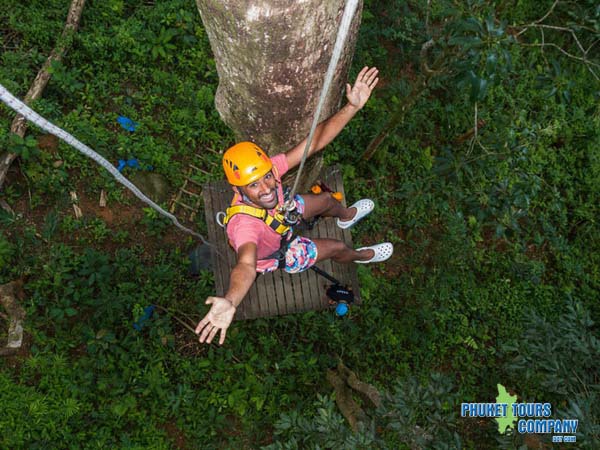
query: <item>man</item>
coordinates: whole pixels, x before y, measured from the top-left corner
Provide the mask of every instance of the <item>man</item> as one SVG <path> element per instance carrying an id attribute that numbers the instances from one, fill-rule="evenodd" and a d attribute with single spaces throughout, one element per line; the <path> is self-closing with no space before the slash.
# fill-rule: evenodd
<path id="1" fill-rule="evenodd" d="M 219 344 L 223 344 L 229 326 L 239 305 L 256 278 L 256 272 L 267 272 L 279 268 L 279 261 L 275 255 L 287 233 L 286 226 L 277 220 L 277 207 L 283 204 L 284 200 L 281 178 L 288 170 L 297 166 L 301 161 L 306 143 L 306 138 L 293 148 L 270 159 L 256 144 L 248 142 L 239 143 L 226 151 L 223 158 L 224 170 L 235 194 L 233 204 L 238 213 L 226 218 L 227 232 L 231 245 L 237 253 L 237 262 L 231 272 L 229 289 L 224 297 L 208 297 L 205 303 L 213 306 L 195 329 L 201 343 L 211 343 L 217 332 L 221 331 Z M 390 242 L 354 250 L 348 247 L 341 241 L 330 239 L 310 239 L 297 237 L 287 242 L 282 248 L 285 253 L 284 270 L 290 273 L 296 273 L 307 269 L 315 263 L 329 258 L 340 263 L 370 263 L 384 261 L 392 255 L 393 247 Z M 365 105 L 378 81 L 376 68 L 363 67 L 353 87 L 346 85 L 347 104 L 334 115 L 317 126 L 308 154 L 313 155 L 333 140 L 354 115 Z M 297 195 L 294 199 L 297 210 L 304 219 L 320 216 L 337 218 L 337 225 L 342 228 L 348 228 L 371 212 L 375 204 L 369 199 L 360 200 L 350 207 L 345 208 L 327 192 L 317 195 L 309 194 Z"/>

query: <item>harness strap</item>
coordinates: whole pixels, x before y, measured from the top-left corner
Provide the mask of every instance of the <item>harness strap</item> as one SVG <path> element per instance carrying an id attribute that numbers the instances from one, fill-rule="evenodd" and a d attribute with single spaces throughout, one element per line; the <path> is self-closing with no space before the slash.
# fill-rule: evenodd
<path id="1" fill-rule="evenodd" d="M 260 219 L 261 220 L 274 231 L 278 234 L 284 236 L 291 228 L 283 223 L 283 218 L 279 213 L 274 216 L 269 215 L 266 209 L 253 207 L 246 205 L 234 205 L 227 208 L 225 217 L 222 224 L 227 225 L 231 218 L 237 214 L 243 214 Z"/>
<path id="2" fill-rule="evenodd" d="M 263 259 L 263 260 L 276 259 L 278 262 L 278 268 L 284 269 L 286 262 L 286 255 L 288 247 L 294 236 L 292 235 L 288 240 L 286 236 L 281 236 L 279 249 L 274 252 Z"/>

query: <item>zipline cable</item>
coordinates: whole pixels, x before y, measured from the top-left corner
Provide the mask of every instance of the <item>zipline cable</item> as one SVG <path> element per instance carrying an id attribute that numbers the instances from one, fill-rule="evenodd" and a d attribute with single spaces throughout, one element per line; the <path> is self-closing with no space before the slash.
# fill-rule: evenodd
<path id="1" fill-rule="evenodd" d="M 324 104 L 340 57 L 346 42 L 347 34 L 358 5 L 359 0 L 348 0 L 346 3 L 331 59 L 328 67 L 318 103 L 300 164 L 293 187 L 290 192 L 289 200 L 286 209 L 289 209 L 293 204 L 293 199 L 296 193 L 301 173 L 303 169 L 314 135 L 321 113 Z"/>
<path id="2" fill-rule="evenodd" d="M 216 248 L 211 244 L 201 235 L 182 225 L 175 216 L 166 211 L 149 198 L 130 181 L 119 172 L 111 163 L 86 145 L 67 132 L 48 121 L 10 93 L 1 83 L 0 85 L 0 99 L 10 108 L 40 128 L 59 138 L 102 166 L 119 182 L 131 191 L 134 195 L 147 204 L 160 214 L 170 219 L 174 225 L 183 231 L 192 235 L 199 239 L 206 245 Z"/>

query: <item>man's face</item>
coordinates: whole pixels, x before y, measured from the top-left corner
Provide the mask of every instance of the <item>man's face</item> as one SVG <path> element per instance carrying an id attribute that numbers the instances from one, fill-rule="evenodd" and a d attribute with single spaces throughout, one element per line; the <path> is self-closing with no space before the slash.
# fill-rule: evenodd
<path id="1" fill-rule="evenodd" d="M 246 195 L 251 202 L 262 208 L 271 209 L 275 207 L 278 202 L 275 177 L 270 170 L 268 173 L 258 180 L 240 188 L 242 192 Z"/>

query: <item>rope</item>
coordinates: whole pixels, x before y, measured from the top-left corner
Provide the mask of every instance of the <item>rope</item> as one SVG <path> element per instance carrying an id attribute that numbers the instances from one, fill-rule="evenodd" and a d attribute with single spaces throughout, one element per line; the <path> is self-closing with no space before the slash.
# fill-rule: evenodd
<path id="1" fill-rule="evenodd" d="M 106 159 L 65 131 L 51 123 L 33 110 L 10 93 L 4 86 L 0 84 L 0 99 L 9 107 L 42 129 L 56 136 L 105 168 L 115 179 L 126 187 L 138 198 L 150 206 L 160 214 L 170 219 L 174 225 L 183 231 L 197 237 L 206 245 L 213 247 L 203 236 L 182 225 L 175 216 L 167 212 L 149 198 L 124 176 Z M 345 6 L 344 11 L 331 58 L 325 77 L 319 100 L 293 187 L 289 198 L 293 199 L 297 191 L 300 178 L 314 135 L 337 65 L 343 49 L 351 22 L 358 6 L 359 0 L 348 0 Z M 290 209 L 288 204 L 285 209 Z"/>
<path id="2" fill-rule="evenodd" d="M 292 190 L 290 192 L 290 199 L 293 199 L 297 191 L 299 181 L 314 135 L 321 113 L 324 104 L 340 57 L 344 46 L 350 25 L 360 0 L 348 0 L 346 4 L 337 36 L 332 55 L 327 71 L 317 107 L 314 115 L 313 120 L 299 168 L 296 177 Z M 290 200 L 289 205 L 285 205 L 287 210 L 294 203 Z"/>
<path id="3" fill-rule="evenodd" d="M 11 94 L 4 86 L 0 84 L 0 98 L 6 105 L 25 118 L 47 132 L 52 134 L 78 150 L 80 152 L 95 161 L 107 170 L 116 180 L 127 188 L 137 197 L 162 215 L 170 219 L 174 225 L 183 231 L 192 235 L 199 239 L 206 245 L 213 247 L 203 236 L 182 225 L 176 217 L 163 209 L 149 198 L 124 176 L 108 161 L 89 147 L 78 140 L 73 136 L 50 122 L 34 111 L 24 103 Z"/>

